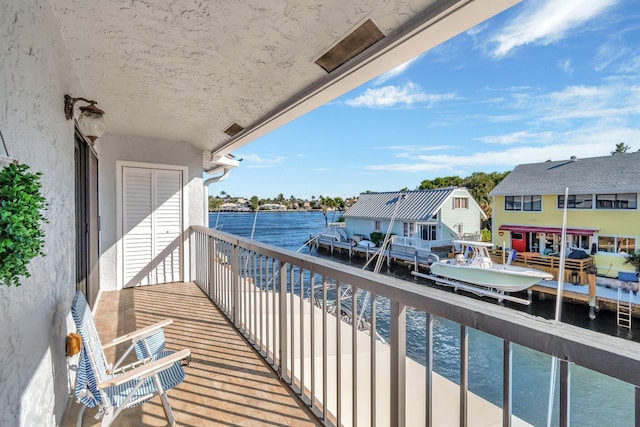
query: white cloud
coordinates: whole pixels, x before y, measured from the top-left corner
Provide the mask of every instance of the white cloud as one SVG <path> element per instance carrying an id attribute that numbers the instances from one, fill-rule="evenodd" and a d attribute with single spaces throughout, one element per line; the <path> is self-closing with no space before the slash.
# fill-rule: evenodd
<path id="1" fill-rule="evenodd" d="M 492 50 L 492 57 L 501 58 L 508 54 L 517 47 L 533 43 L 541 45 L 548 45 L 564 38 L 566 34 L 590 20 L 601 15 L 604 10 L 615 4 L 619 0 L 544 0 L 536 1 L 532 0 L 521 14 L 505 27 L 491 38 L 491 42 L 498 45 Z"/>
<path id="2" fill-rule="evenodd" d="M 398 66 L 383 74 L 374 80 L 372 84 L 375 86 L 378 86 L 402 74 L 409 68 L 411 64 L 419 58 L 418 56 Z"/>
<path id="3" fill-rule="evenodd" d="M 422 152 L 427 151 L 439 151 L 451 149 L 455 148 L 454 146 L 446 145 L 400 145 L 396 146 L 390 146 L 378 147 L 378 149 L 397 151 Z"/>
<path id="4" fill-rule="evenodd" d="M 519 131 L 508 134 L 500 135 L 492 135 L 476 138 L 474 139 L 489 144 L 508 145 L 512 145 L 536 142 L 544 144 L 552 141 L 553 133 L 551 132 L 546 132 L 534 133 L 526 131 Z"/>
<path id="5" fill-rule="evenodd" d="M 543 162 L 547 160 L 556 160 L 569 159 L 572 155 L 580 158 L 605 156 L 615 149 L 615 144 L 622 141 L 631 146 L 631 152 L 640 149 L 640 129 L 628 127 L 613 127 L 599 124 L 566 132 L 550 133 L 546 136 L 556 142 L 552 144 L 539 144 L 532 146 L 521 146 L 500 150 L 486 151 L 467 154 L 416 155 L 412 156 L 410 161 L 402 163 L 392 163 L 364 166 L 365 171 L 378 172 L 430 173 L 434 176 L 453 173 L 462 177 L 470 171 L 493 170 L 509 170 L 520 164 Z"/>
<path id="6" fill-rule="evenodd" d="M 620 59 L 628 56 L 630 52 L 629 48 L 625 46 L 618 40 L 612 38 L 605 43 L 599 46 L 595 58 L 595 71 L 601 71 L 607 68 L 612 64 Z"/>
<path id="7" fill-rule="evenodd" d="M 355 107 L 382 108 L 400 106 L 410 106 L 416 104 L 424 104 L 430 106 L 436 103 L 444 101 L 457 99 L 456 94 L 452 92 L 440 94 L 430 94 L 422 91 L 420 87 L 414 83 L 408 83 L 403 86 L 397 86 L 391 85 L 373 89 L 368 89 L 361 95 L 352 99 L 346 100 L 344 104 Z"/>
<path id="8" fill-rule="evenodd" d="M 609 119 L 618 119 L 640 115 L 640 85 L 613 80 L 609 83 L 598 86 L 575 85 L 568 86 L 561 90 L 542 94 L 540 91 L 515 93 L 511 95 L 511 101 L 505 104 L 514 111 L 501 115 L 492 116 L 488 120 L 497 121 L 511 121 L 511 119 L 523 119 L 518 114 L 525 115 L 530 123 L 543 123 L 590 119 L 598 120 Z"/>
<path id="9" fill-rule="evenodd" d="M 258 155 L 253 153 L 245 154 L 243 156 L 244 161 L 247 162 L 247 168 L 266 168 L 275 167 L 281 165 L 287 158 L 283 156 L 274 156 L 262 157 Z"/>
<path id="10" fill-rule="evenodd" d="M 565 60 L 561 60 L 557 61 L 558 67 L 564 72 L 569 75 L 572 75 L 574 71 L 574 68 L 572 64 L 571 58 L 566 58 Z"/>

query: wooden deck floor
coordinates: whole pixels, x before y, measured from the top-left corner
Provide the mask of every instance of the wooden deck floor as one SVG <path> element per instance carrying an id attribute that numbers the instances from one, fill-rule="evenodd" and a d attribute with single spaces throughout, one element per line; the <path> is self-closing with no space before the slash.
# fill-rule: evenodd
<path id="1" fill-rule="evenodd" d="M 194 283 L 177 283 L 143 287 L 115 292 L 103 292 L 96 315 L 96 323 L 103 342 L 166 318 L 173 318 L 175 322 L 166 329 L 167 348 L 177 350 L 190 347 L 193 361 L 186 369 L 186 380 L 168 394 L 178 426 L 255 426 L 311 426 L 320 425 L 307 409 L 278 379 L 271 369 L 267 366 Z M 160 399 L 157 397 L 141 406 L 123 411 L 114 424 L 116 426 L 164 426 L 166 422 Z M 61 425 L 66 427 L 74 425 L 80 406 L 72 396 Z M 83 419 L 83 426 L 100 425 L 94 417 L 95 410 L 86 410 Z M 113 361 L 125 348 L 118 348 L 107 353 L 108 360 Z"/>

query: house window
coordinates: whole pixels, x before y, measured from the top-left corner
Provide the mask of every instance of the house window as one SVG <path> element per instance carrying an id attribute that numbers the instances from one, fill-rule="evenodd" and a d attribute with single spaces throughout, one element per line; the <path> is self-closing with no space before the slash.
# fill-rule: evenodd
<path id="1" fill-rule="evenodd" d="M 636 238 L 625 237 L 603 236 L 598 236 L 598 252 L 611 253 L 620 253 L 625 254 L 634 253 L 636 249 Z"/>
<path id="2" fill-rule="evenodd" d="M 568 199 L 567 209 L 592 209 L 593 203 L 593 196 L 590 194 L 579 194 L 575 195 L 569 195 L 567 201 Z M 558 201 L 557 205 L 559 209 L 564 209 L 564 195 L 560 195 L 562 196 L 558 196 Z"/>
<path id="3" fill-rule="evenodd" d="M 505 211 L 541 211 L 541 195 L 527 195 L 523 196 L 505 196 Z"/>
<path id="4" fill-rule="evenodd" d="M 454 200 L 454 209 L 468 209 L 468 198 L 462 197 L 454 197 L 453 202 Z"/>
<path id="5" fill-rule="evenodd" d="M 437 240 L 437 226 L 435 225 L 423 225 L 421 228 L 421 236 L 422 240 L 432 241 Z"/>
<path id="6" fill-rule="evenodd" d="M 409 237 L 413 236 L 415 233 L 415 223 L 403 223 L 403 235 Z"/>
<path id="7" fill-rule="evenodd" d="M 381 221 L 377 220 L 374 220 L 374 231 L 381 231 Z"/>
<path id="8" fill-rule="evenodd" d="M 637 193 L 620 193 L 618 194 L 596 194 L 596 209 L 637 209 Z"/>
<path id="9" fill-rule="evenodd" d="M 522 202 L 523 211 L 541 211 L 541 196 L 539 195 L 533 195 L 529 196 L 523 196 L 523 204 Z"/>

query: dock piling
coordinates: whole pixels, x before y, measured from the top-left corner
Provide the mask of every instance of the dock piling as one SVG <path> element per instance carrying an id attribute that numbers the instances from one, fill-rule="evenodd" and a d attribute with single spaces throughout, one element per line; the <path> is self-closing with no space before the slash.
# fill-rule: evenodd
<path id="1" fill-rule="evenodd" d="M 589 320 L 596 320 L 596 275 L 590 270 L 587 276 L 587 280 L 589 288 L 589 298 L 588 302 L 589 308 Z"/>

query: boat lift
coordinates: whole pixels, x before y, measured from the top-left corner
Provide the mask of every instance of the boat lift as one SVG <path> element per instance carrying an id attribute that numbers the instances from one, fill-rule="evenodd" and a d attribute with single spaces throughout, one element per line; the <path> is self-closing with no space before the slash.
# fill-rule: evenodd
<path id="1" fill-rule="evenodd" d="M 426 274 L 415 271 L 410 272 L 415 276 L 425 278 L 434 281 L 439 284 L 445 286 L 452 287 L 456 290 L 461 289 L 467 292 L 480 296 L 484 296 L 497 299 L 500 303 L 505 300 L 525 305 L 531 305 L 531 300 L 519 298 L 488 288 L 480 287 L 467 283 L 445 278 L 431 274 Z"/>

